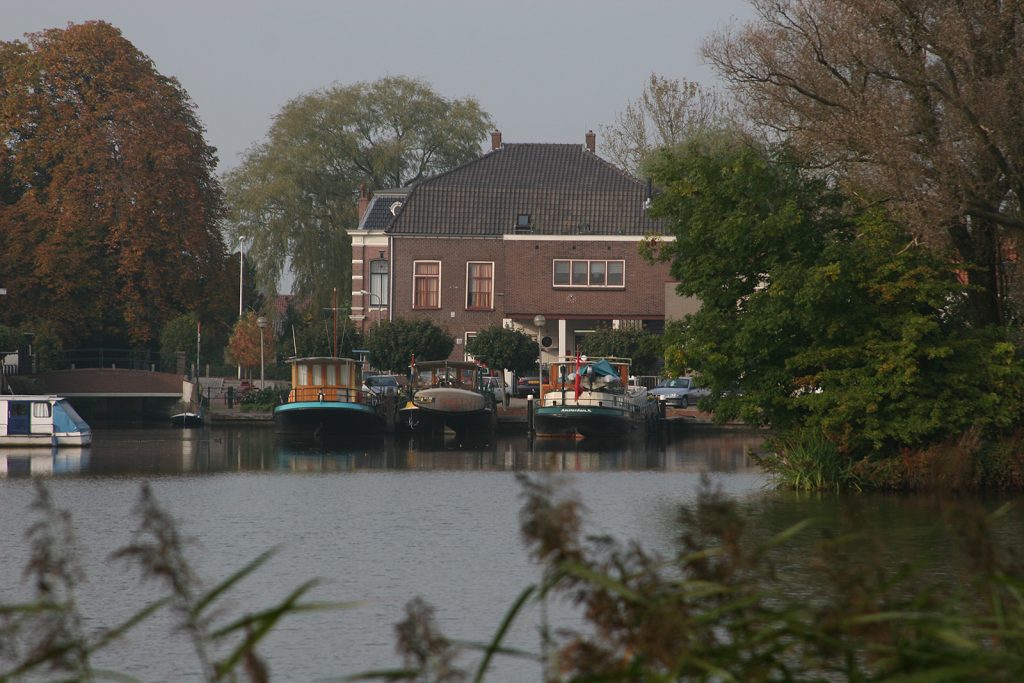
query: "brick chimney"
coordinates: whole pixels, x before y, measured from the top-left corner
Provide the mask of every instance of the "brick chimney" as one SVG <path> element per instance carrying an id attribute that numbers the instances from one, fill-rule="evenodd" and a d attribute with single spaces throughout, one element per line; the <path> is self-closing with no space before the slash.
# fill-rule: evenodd
<path id="1" fill-rule="evenodd" d="M 592 130 L 588 130 L 585 137 L 587 150 L 591 153 L 596 153 L 596 135 Z"/>
<path id="2" fill-rule="evenodd" d="M 494 130 L 491 134 L 491 147 L 492 151 L 496 151 L 502 148 L 502 134 L 500 130 Z"/>
<path id="3" fill-rule="evenodd" d="M 370 202 L 371 194 L 365 183 L 361 182 L 359 185 L 359 193 L 357 209 L 357 222 L 361 221 L 367 210 Z"/>

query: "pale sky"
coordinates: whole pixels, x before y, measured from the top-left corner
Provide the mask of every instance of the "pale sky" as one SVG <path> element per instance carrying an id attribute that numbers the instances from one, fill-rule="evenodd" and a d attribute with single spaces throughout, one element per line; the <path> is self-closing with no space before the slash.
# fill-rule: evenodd
<path id="1" fill-rule="evenodd" d="M 505 142 L 583 143 L 586 130 L 612 124 L 629 100 L 637 99 L 650 73 L 718 85 L 713 72 L 700 58 L 700 42 L 714 30 L 753 16 L 746 0 L 394 0 L 390 2 L 321 0 L 0 0 L 0 41 L 19 39 L 26 33 L 99 18 L 121 29 L 123 36 L 152 59 L 161 75 L 176 77 L 195 103 L 209 143 L 218 149 L 221 172 L 237 165 L 246 149 L 264 139 L 274 116 L 288 100 L 317 89 L 398 75 L 421 78 L 447 98 L 475 97 L 501 130 Z"/>

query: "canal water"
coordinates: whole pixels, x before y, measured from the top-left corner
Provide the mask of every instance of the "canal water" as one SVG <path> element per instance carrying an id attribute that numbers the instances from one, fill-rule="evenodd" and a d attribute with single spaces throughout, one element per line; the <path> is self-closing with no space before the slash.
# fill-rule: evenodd
<path id="1" fill-rule="evenodd" d="M 110 556 L 131 541 L 140 486 L 146 482 L 189 540 L 188 556 L 203 585 L 211 587 L 265 551 L 276 547 L 276 555 L 223 599 L 221 622 L 272 605 L 308 579 L 321 578 L 309 599 L 353 603 L 345 609 L 306 613 L 285 618 L 259 649 L 276 681 L 310 681 L 399 666 L 393 630 L 409 600 L 419 596 L 436 608 L 435 618 L 448 638 L 487 642 L 522 589 L 540 579 L 539 568 L 526 555 L 519 533 L 520 486 L 515 473 L 555 472 L 577 493 L 587 510 L 587 532 L 638 541 L 651 550 L 671 552 L 679 505 L 693 504 L 702 486 L 712 485 L 739 502 L 755 533 L 769 536 L 808 516 L 821 520 L 820 528 L 854 527 L 885 538 L 894 565 L 909 559 L 942 566 L 954 543 L 939 521 L 934 502 L 892 497 L 804 497 L 775 493 L 748 455 L 762 447 L 762 432 L 697 426 L 655 440 L 597 445 L 562 441 L 532 442 L 522 435 L 496 436 L 491 443 L 477 446 L 384 439 L 338 449 L 279 442 L 268 425 L 214 426 L 196 430 L 152 429 L 97 429 L 90 449 L 54 451 L 0 450 L 0 604 L 29 599 L 33 589 L 22 573 L 30 552 L 24 534 L 36 516 L 28 509 L 36 496 L 32 480 L 44 476 L 57 506 L 71 512 L 81 565 L 87 578 L 76 598 L 89 630 L 113 626 L 160 594 L 160 586 L 140 580 L 138 568 Z M 149 681 L 199 681 L 197 661 L 170 612 L 161 612 L 97 658 L 95 664 Z M 540 681 L 541 669 L 525 659 L 498 658 L 488 681 Z M 537 653 L 539 646 L 537 609 L 524 612 L 509 633 L 507 645 Z M 555 604 L 548 613 L 553 626 L 578 626 L 578 616 L 570 605 Z M 790 569 L 796 577 L 805 569 L 795 559 Z"/>

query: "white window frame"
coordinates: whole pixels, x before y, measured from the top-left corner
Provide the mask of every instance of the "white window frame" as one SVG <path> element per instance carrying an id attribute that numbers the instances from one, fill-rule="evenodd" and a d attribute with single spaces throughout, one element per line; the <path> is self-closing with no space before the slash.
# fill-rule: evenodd
<path id="1" fill-rule="evenodd" d="M 441 260 L 414 260 L 413 265 L 412 310 L 437 310 L 441 309 L 441 290 L 442 264 Z M 436 278 L 437 282 L 437 302 L 435 306 L 427 306 L 417 305 L 417 283 L 419 278 Z M 416 271 L 419 264 L 428 264 L 426 263 L 437 264 L 438 271 L 437 275 L 417 275 Z"/>
<path id="2" fill-rule="evenodd" d="M 624 289 L 626 276 L 626 259 L 552 259 L 551 278 L 552 288 L 595 289 Z M 592 263 L 604 263 L 604 284 L 594 284 L 590 283 L 591 271 Z M 587 279 L 587 284 L 573 284 L 574 265 L 585 262 Z M 609 264 L 622 264 L 622 284 L 609 284 Z M 557 283 L 555 279 L 556 263 L 568 263 L 568 283 Z"/>
<path id="3" fill-rule="evenodd" d="M 495 278 L 495 261 L 467 261 L 466 265 L 465 282 L 466 299 L 464 303 L 466 311 L 493 311 L 495 300 L 494 284 Z M 490 281 L 489 302 L 486 307 L 470 307 L 470 297 L 472 293 L 470 290 L 470 267 L 473 265 L 490 265 Z"/>
<path id="4" fill-rule="evenodd" d="M 389 299 L 390 263 L 387 258 L 370 259 L 368 270 L 369 282 L 367 285 L 367 299 L 364 303 L 367 308 L 387 308 Z M 377 273 L 374 272 L 374 265 L 379 263 L 385 264 L 383 272 Z"/>

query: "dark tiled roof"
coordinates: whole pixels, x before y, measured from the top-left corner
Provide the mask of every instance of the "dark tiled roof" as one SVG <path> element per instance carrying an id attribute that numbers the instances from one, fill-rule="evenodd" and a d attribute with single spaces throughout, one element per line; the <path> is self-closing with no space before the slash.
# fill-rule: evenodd
<path id="1" fill-rule="evenodd" d="M 403 203 L 410 191 L 406 189 L 398 190 L 384 190 L 375 193 L 367 210 L 359 224 L 358 229 L 367 230 L 382 230 L 388 227 L 395 218 L 391 208 L 396 202 Z"/>
<path id="2" fill-rule="evenodd" d="M 424 180 L 417 184 L 388 230 L 390 234 L 481 235 L 499 235 L 516 232 L 517 217 L 522 213 L 530 216 L 531 234 L 554 235 L 587 234 L 610 235 L 640 235 L 665 232 L 661 224 L 648 218 L 644 209 L 647 187 L 578 144 L 509 144 L 443 174 Z"/>

